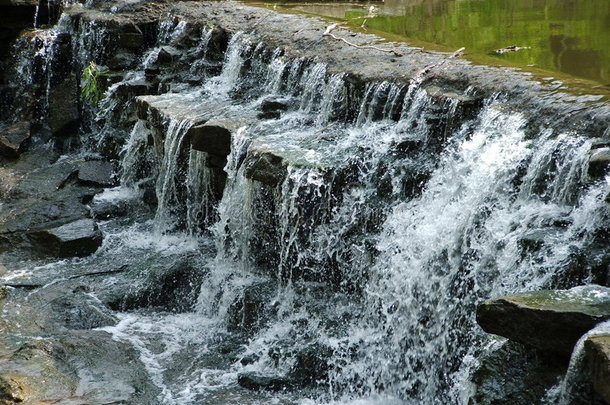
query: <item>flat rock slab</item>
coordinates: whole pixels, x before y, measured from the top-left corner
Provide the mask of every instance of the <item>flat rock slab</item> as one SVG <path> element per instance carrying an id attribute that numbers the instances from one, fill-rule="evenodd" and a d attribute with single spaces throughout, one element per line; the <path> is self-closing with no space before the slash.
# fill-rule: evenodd
<path id="1" fill-rule="evenodd" d="M 10 159 L 18 158 L 25 150 L 30 141 L 31 136 L 30 131 L 30 124 L 26 122 L 19 122 L 1 130 L 0 131 L 0 154 Z"/>
<path id="2" fill-rule="evenodd" d="M 116 181 L 114 167 L 112 163 L 104 161 L 86 161 L 78 165 L 78 180 L 82 185 L 98 187 L 111 187 L 116 185 Z"/>
<path id="3" fill-rule="evenodd" d="M 569 290 L 547 290 L 510 295 L 486 301 L 479 305 L 477 309 L 477 322 L 486 332 L 502 336 L 514 341 L 535 347 L 544 351 L 553 352 L 569 356 L 575 344 L 581 336 L 600 322 L 610 319 L 610 288 L 593 285 L 577 287 Z"/>
<path id="4" fill-rule="evenodd" d="M 219 98 L 215 98 L 211 99 L 200 92 L 195 92 L 186 94 L 178 93 L 170 93 L 159 95 L 138 96 L 135 100 L 138 112 L 139 119 L 152 119 L 153 121 L 176 120 L 181 121 L 186 120 L 190 121 L 193 125 L 202 124 L 211 118 L 221 114 L 230 107 L 230 103 L 226 100 Z"/>
<path id="5" fill-rule="evenodd" d="M 29 235 L 39 249 L 58 257 L 83 257 L 93 253 L 101 246 L 103 238 L 102 234 L 95 222 L 91 219 L 82 219 L 58 227 L 33 233 Z"/>

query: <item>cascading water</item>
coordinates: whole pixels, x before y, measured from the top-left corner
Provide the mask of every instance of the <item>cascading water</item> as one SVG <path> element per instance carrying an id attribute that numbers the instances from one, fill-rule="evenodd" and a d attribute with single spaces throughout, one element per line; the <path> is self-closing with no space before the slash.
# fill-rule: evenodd
<path id="1" fill-rule="evenodd" d="M 529 289 L 549 288 L 588 281 L 589 274 L 572 274 L 575 255 L 594 242 L 596 231 L 609 221 L 604 201 L 607 183 L 587 180 L 587 164 L 592 142 L 577 134 L 543 128 L 535 137 L 528 136 L 525 115 L 505 109 L 507 102 L 499 95 L 480 102 L 472 90 L 441 97 L 430 88 L 389 82 L 369 83 L 356 90 L 343 74 L 328 74 L 326 65 L 302 58 L 290 59 L 279 49 L 269 51 L 250 34 L 236 33 L 229 41 L 221 73 L 207 78 L 207 52 L 213 29 L 203 28 L 189 72 L 202 75 L 201 83 L 170 83 L 165 100 L 171 106 L 185 106 L 176 117 L 157 121 L 153 129 L 145 118 L 121 117 L 134 127 L 121 152 L 122 188 L 138 188 L 155 179 L 156 213 L 152 222 L 120 230 L 109 228 L 102 258 L 114 249 L 154 249 L 154 258 L 185 251 L 205 276 L 194 311 L 179 314 L 121 313 L 119 325 L 104 328 L 117 340 L 132 343 L 160 392 L 159 403 L 178 404 L 200 403 L 221 392 L 235 390 L 238 373 L 252 373 L 286 380 L 304 390 L 276 395 L 278 401 L 310 403 L 407 403 L 430 404 L 468 403 L 468 377 L 489 340 L 475 325 L 474 310 L 482 298 Z M 188 132 L 199 121 L 190 115 L 207 105 L 221 117 L 244 116 L 244 124 L 232 133 L 230 155 L 218 157 L 189 148 Z M 187 23 L 171 17 L 158 30 L 157 47 L 143 56 L 137 71 L 110 88 L 101 106 L 121 107 L 118 87 L 141 80 L 157 68 L 161 46 L 180 44 L 191 32 Z M 75 57 L 83 63 L 104 59 L 107 32 L 92 22 L 79 28 Z M 257 116 L 259 107 L 268 100 L 286 103 L 274 119 Z M 219 171 L 223 171 L 222 192 L 214 184 Z M 534 248 L 523 242 L 535 236 L 539 242 Z M 223 351 L 232 353 L 228 360 L 214 358 Z M 264 395 L 251 400 L 260 403 L 270 399 Z M 114 123 L 109 119 L 105 131 L 111 133 Z M 225 342 L 235 343 L 231 349 L 219 348 Z"/>
<path id="2" fill-rule="evenodd" d="M 277 252 L 277 258 L 268 257 L 271 274 L 277 274 L 278 288 L 272 298 L 279 306 L 269 324 L 256 333 L 246 352 L 259 359 L 244 369 L 275 374 L 289 373 L 295 366 L 294 358 L 272 355 L 274 350 L 300 352 L 299 338 L 312 346 L 329 348 L 329 399 L 368 397 L 434 403 L 455 402 L 467 395 L 462 376 L 468 374 L 469 359 L 481 352 L 486 338 L 478 332 L 473 315 L 476 303 L 483 297 L 527 289 L 555 286 L 570 259 L 570 252 L 589 243 L 584 234 L 593 234 L 596 222 L 582 222 L 582 218 L 600 216 L 602 184 L 582 193 L 589 143 L 576 136 L 545 131 L 534 141 L 525 136 L 525 120 L 521 115 L 502 112 L 502 99 L 489 100 L 480 114 L 440 139 L 428 123 L 433 101 L 423 89 L 399 87 L 386 82 L 366 88 L 355 124 L 337 125 L 330 120 L 345 103 L 345 84 L 341 75 L 327 77 L 324 64 L 301 67 L 302 61 L 287 62 L 276 51 L 269 66 L 265 87 L 272 94 L 282 94 L 285 82 L 301 71 L 299 112 L 289 113 L 272 127 L 260 123 L 235 138 L 227 169 L 228 183 L 218 209 L 220 220 L 216 226 L 219 251 L 215 266 L 223 269 L 222 278 L 203 290 L 201 301 L 217 296 L 216 314 L 226 314 L 239 292 L 256 280 L 240 274 L 254 263 L 262 244 Z M 321 142 L 306 160 L 315 167 L 288 167 L 285 180 L 271 194 L 246 177 L 240 156 L 251 138 L 264 145 L 283 144 L 280 135 L 295 133 L 296 144 L 283 146 L 300 149 L 317 137 L 316 125 L 331 124 L 324 133 L 338 141 L 324 149 Z M 425 186 L 405 186 L 414 180 L 414 157 L 387 160 L 388 152 L 404 141 L 422 145 L 446 144 L 439 163 L 420 167 L 423 180 L 430 173 Z M 292 284 L 303 278 L 337 283 L 355 294 L 359 305 L 345 304 L 343 292 L 327 298 L 337 307 L 323 314 L 314 306 L 315 299 Z M 233 87 L 238 81 L 242 50 L 238 35 L 229 46 L 227 70 L 211 83 L 224 89 Z M 525 254 L 519 243 L 530 232 L 561 220 L 570 224 L 549 233 L 543 251 Z M 348 312 L 351 323 L 335 331 L 324 326 L 325 318 Z M 325 174 L 328 161 L 336 172 L 355 170 L 354 182 L 346 184 Z M 447 122 L 455 120 L 459 102 L 451 99 L 443 108 Z M 381 197 L 385 179 L 379 170 L 390 170 L 389 194 Z M 293 114 L 319 114 L 313 125 Z M 277 228 L 259 240 L 266 221 Z M 227 261 L 235 261 L 236 272 L 227 269 Z M 401 110 L 399 122 L 391 121 Z M 271 207 L 262 203 L 266 199 L 273 201 Z"/>

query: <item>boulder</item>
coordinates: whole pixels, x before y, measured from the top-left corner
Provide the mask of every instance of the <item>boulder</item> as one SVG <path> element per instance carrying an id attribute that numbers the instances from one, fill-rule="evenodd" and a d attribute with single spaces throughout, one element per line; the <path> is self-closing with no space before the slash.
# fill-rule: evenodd
<path id="1" fill-rule="evenodd" d="M 0 154 L 8 158 L 17 158 L 23 153 L 29 143 L 31 138 L 30 129 L 30 124 L 26 122 L 19 122 L 8 127 L 0 131 Z"/>
<path id="2" fill-rule="evenodd" d="M 229 156 L 231 149 L 231 129 L 222 123 L 216 120 L 210 120 L 207 124 L 191 127 L 189 131 L 189 135 L 191 140 L 191 147 L 196 150 L 219 156 Z"/>
<path id="3" fill-rule="evenodd" d="M 67 77 L 58 85 L 49 90 L 49 100 L 48 119 L 49 127 L 52 133 L 64 136 L 70 135 L 78 124 L 80 118 L 78 102 L 80 96 L 78 90 L 76 75 L 72 74 Z"/>
<path id="4" fill-rule="evenodd" d="M 131 49 L 139 49 L 145 44 L 143 33 L 138 31 L 136 26 L 134 26 L 134 30 L 131 32 L 124 32 L 120 33 L 120 36 L 118 42 L 118 46 L 122 48 Z"/>
<path id="5" fill-rule="evenodd" d="M 592 381 L 594 389 L 607 403 L 610 403 L 610 335 L 603 335 L 599 336 L 590 336 L 585 342 L 585 354 L 591 369 Z"/>
<path id="6" fill-rule="evenodd" d="M 141 308 L 153 307 L 173 312 L 185 312 L 191 310 L 196 304 L 204 278 L 205 274 L 202 270 L 192 265 L 190 261 L 186 259 L 175 264 L 168 268 L 153 268 L 148 270 L 142 284 L 134 288 L 123 296 L 116 297 L 109 300 L 108 305 L 113 309 L 123 311 Z"/>
<path id="7" fill-rule="evenodd" d="M 121 52 L 116 53 L 113 57 L 109 59 L 107 65 L 109 69 L 114 70 L 126 70 L 136 68 L 139 62 L 139 59 L 137 55 L 133 53 L 124 51 L 119 51 Z"/>
<path id="8" fill-rule="evenodd" d="M 168 64 L 172 63 L 180 58 L 181 54 L 179 50 L 172 46 L 164 46 L 159 49 L 155 62 L 155 64 Z"/>
<path id="9" fill-rule="evenodd" d="M 102 234 L 94 221 L 90 219 L 82 219 L 54 228 L 30 233 L 30 238 L 39 249 L 47 253 L 60 257 L 71 257 L 75 256 L 82 257 L 92 254 L 101 246 L 103 238 Z"/>
<path id="10" fill-rule="evenodd" d="M 592 149 L 589 158 L 588 175 L 593 178 L 599 178 L 604 176 L 610 166 L 610 147 L 602 147 L 600 148 Z"/>
<path id="11" fill-rule="evenodd" d="M 571 354 L 575 344 L 581 336 L 600 322 L 610 319 L 610 288 L 593 285 L 572 288 L 568 290 L 545 290 L 515 294 L 486 301 L 478 306 L 476 315 L 478 323 L 486 332 L 502 336 L 514 341 L 537 348 L 541 350 L 567 356 Z"/>
<path id="12" fill-rule="evenodd" d="M 245 168 L 245 176 L 249 178 L 271 186 L 275 186 L 281 183 L 285 178 L 287 173 L 283 158 L 270 151 L 259 148 L 253 144 L 248 151 L 246 158 L 244 162 Z"/>
<path id="13" fill-rule="evenodd" d="M 280 98 L 272 97 L 274 98 L 269 98 L 262 101 L 260 107 L 260 113 L 256 116 L 261 119 L 276 119 L 280 117 L 282 112 L 287 111 L 289 106 L 289 100 L 284 98 Z"/>
<path id="14" fill-rule="evenodd" d="M 97 187 L 111 187 L 116 185 L 116 179 L 114 171 L 114 165 L 110 162 L 95 160 L 90 161 L 86 161 L 78 165 L 78 181 L 81 185 Z"/>

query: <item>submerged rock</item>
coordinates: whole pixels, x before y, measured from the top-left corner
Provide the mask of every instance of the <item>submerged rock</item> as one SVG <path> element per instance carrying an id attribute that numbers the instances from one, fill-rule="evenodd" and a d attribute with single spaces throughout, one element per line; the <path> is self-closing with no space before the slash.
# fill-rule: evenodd
<path id="1" fill-rule="evenodd" d="M 30 234 L 30 238 L 40 250 L 59 257 L 69 257 L 76 256 L 83 257 L 94 253 L 102 243 L 103 237 L 101 232 L 94 221 L 90 219 L 83 219 L 60 226 L 56 228 L 34 232 Z"/>
<path id="2" fill-rule="evenodd" d="M 8 158 L 18 158 L 25 150 L 30 141 L 31 136 L 30 131 L 30 124 L 27 122 L 19 122 L 8 127 L 0 131 L 0 154 Z"/>
<path id="3" fill-rule="evenodd" d="M 514 341 L 535 347 L 544 351 L 553 352 L 569 356 L 575 344 L 581 336 L 600 322 L 610 318 L 610 288 L 593 285 L 577 287 L 569 290 L 547 290 L 515 294 L 494 299 L 484 302 L 477 307 L 477 322 L 486 332 L 502 336 Z"/>
<path id="4" fill-rule="evenodd" d="M 241 296 L 230 306 L 228 311 L 229 319 L 229 328 L 240 331 L 246 334 L 258 331 L 268 321 L 271 314 L 270 302 L 272 297 L 276 292 L 276 285 L 272 282 L 261 282 L 252 285 L 245 288 Z"/>
<path id="5" fill-rule="evenodd" d="M 266 376 L 258 374 L 254 372 L 246 372 L 238 374 L 238 384 L 245 388 L 256 391 L 261 390 L 276 391 L 280 391 L 288 389 L 294 385 L 292 381 L 288 378 L 280 376 Z"/>

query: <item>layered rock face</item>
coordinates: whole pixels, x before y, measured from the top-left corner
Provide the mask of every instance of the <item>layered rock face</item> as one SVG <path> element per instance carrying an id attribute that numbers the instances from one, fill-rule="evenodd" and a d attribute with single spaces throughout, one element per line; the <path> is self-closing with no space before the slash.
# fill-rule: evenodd
<path id="1" fill-rule="evenodd" d="M 567 98 L 520 73 L 475 65 L 443 53 L 427 52 L 401 44 L 383 44 L 395 54 L 354 47 L 323 35 L 329 22 L 284 15 L 231 2 L 90 2 L 64 9 L 64 20 L 57 30 L 31 32 L 21 37 L 25 81 L 6 83 L 0 115 L 8 118 L 0 131 L 0 267 L 5 328 L 0 390 L 6 403 L 66 402 L 77 403 L 294 403 L 312 398 L 321 403 L 379 398 L 417 403 L 540 404 L 567 369 L 567 359 L 581 336 L 609 317 L 606 287 L 559 288 L 594 282 L 608 285 L 607 221 L 603 179 L 609 169 L 605 140 L 609 107 L 578 96 Z M 582 391 L 582 403 L 607 399 L 605 338 L 592 335 L 584 344 L 592 375 Z M 356 44 L 374 44 L 376 36 L 336 30 Z M 479 330 L 474 314 L 484 330 L 518 342 L 502 345 Z M 80 80 L 87 68 L 95 81 Z M 529 289 L 541 291 L 506 295 Z"/>

